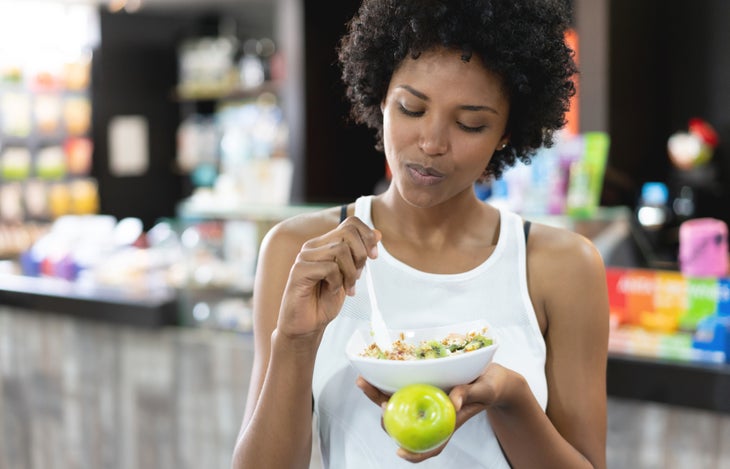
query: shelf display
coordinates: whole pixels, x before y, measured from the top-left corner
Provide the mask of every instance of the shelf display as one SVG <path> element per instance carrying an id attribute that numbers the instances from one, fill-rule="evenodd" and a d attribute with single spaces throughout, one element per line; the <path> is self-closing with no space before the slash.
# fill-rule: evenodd
<path id="1" fill-rule="evenodd" d="M 98 37 L 97 10 L 92 5 L 47 3 L 40 7 L 27 1 L 9 1 L 0 5 L 0 43 L 13 45 L 13 52 L 2 55 L 0 66 L 0 199 L 0 224 L 49 223 L 62 215 L 96 213 L 98 206 L 96 181 L 90 176 L 94 143 L 90 139 L 91 121 L 91 51 Z"/>
<path id="2" fill-rule="evenodd" d="M 284 205 L 290 202 L 293 168 L 289 153 L 289 129 L 285 118 L 279 91 L 282 73 L 281 67 L 273 64 L 278 58 L 275 42 L 268 38 L 257 39 L 253 38 L 240 39 L 232 35 L 221 34 L 217 37 L 205 37 L 186 39 L 178 49 L 179 81 L 175 94 L 183 111 L 183 118 L 177 129 L 177 165 L 179 170 L 189 176 L 193 189 L 212 189 L 223 203 L 266 203 Z"/>
<path id="3" fill-rule="evenodd" d="M 648 269 L 632 269 L 607 267 L 607 277 L 612 323 L 609 339 L 609 350 L 633 355 L 693 362 L 730 363 L 730 277 L 697 277 L 685 276 L 678 272 Z"/>
<path id="4" fill-rule="evenodd" d="M 175 287 L 179 292 L 179 305 L 182 323 L 189 326 L 206 327 L 250 333 L 252 328 L 251 297 L 259 245 L 266 232 L 277 222 L 293 215 L 323 208 L 323 206 L 304 206 L 265 204 L 249 204 L 221 205 L 210 192 L 201 191 L 192 197 L 181 202 L 178 209 L 178 228 L 183 249 L 184 262 L 180 264 L 175 277 Z"/>

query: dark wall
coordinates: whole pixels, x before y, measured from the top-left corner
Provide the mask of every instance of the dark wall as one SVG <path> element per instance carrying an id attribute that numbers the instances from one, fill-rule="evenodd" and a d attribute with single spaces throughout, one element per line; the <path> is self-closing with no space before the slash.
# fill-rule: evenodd
<path id="1" fill-rule="evenodd" d="M 185 179 L 175 171 L 176 142 L 175 137 L 179 119 L 178 104 L 172 99 L 177 77 L 176 47 L 180 39 L 200 27 L 198 19 L 160 14 L 111 14 L 102 9 L 100 13 L 101 40 L 99 49 L 94 52 L 92 85 L 93 117 L 93 136 L 95 147 L 93 174 L 99 180 L 100 212 L 118 217 L 139 217 L 148 229 L 158 218 L 175 216 L 175 206 L 185 193 Z M 139 115 L 147 118 L 149 135 L 149 170 L 142 176 L 121 177 L 110 174 L 107 130 L 110 121 L 114 116 Z"/>
<path id="2" fill-rule="evenodd" d="M 205 14 L 198 10 L 165 11 L 131 14 L 111 14 L 101 9 L 101 45 L 94 55 L 93 83 L 95 160 L 93 172 L 99 181 L 102 212 L 119 217 L 134 216 L 141 218 L 147 227 L 161 217 L 174 216 L 177 202 L 191 193 L 189 179 L 174 170 L 176 149 L 175 134 L 183 111 L 171 96 L 177 80 L 176 50 L 180 39 L 202 33 L 216 34 L 217 20 L 214 12 Z M 360 2 L 349 0 L 328 5 L 327 15 L 322 14 L 321 4 L 311 1 L 303 1 L 305 106 L 304 198 L 305 203 L 331 203 L 348 202 L 360 195 L 371 193 L 385 174 L 385 158 L 374 149 L 374 133 L 368 129 L 348 123 L 348 108 L 336 61 L 336 46 L 345 29 L 345 23 L 355 11 Z M 147 174 L 137 177 L 115 177 L 109 173 L 107 147 L 107 125 L 113 116 L 130 114 L 148 117 L 150 137 L 150 168 Z"/>
<path id="3" fill-rule="evenodd" d="M 385 173 L 385 157 L 374 149 L 374 132 L 367 128 L 349 123 L 347 116 L 349 110 L 336 59 L 336 48 L 340 37 L 345 31 L 345 23 L 355 12 L 359 4 L 359 0 L 345 0 L 328 3 L 326 15 L 322 14 L 322 6 L 317 1 L 304 1 L 305 49 L 305 86 L 306 140 L 305 165 L 306 169 L 305 192 L 307 201 L 313 203 L 350 202 L 360 195 L 373 193 L 375 186 Z"/>
<path id="4" fill-rule="evenodd" d="M 725 0 L 672 0 L 660 1 L 610 0 L 609 36 L 609 129 L 612 141 L 603 200 L 609 205 L 620 204 L 634 206 L 641 186 L 644 181 L 668 181 L 673 191 L 683 184 L 694 185 L 698 198 L 698 216 L 713 216 L 727 220 L 730 216 L 728 189 L 730 185 L 730 69 L 730 29 L 727 24 L 730 19 L 730 3 Z M 708 172 L 693 174 L 679 172 L 669 164 L 666 147 L 667 140 L 674 132 L 686 130 L 689 119 L 696 116 L 704 118 L 718 130 L 721 141 Z"/>

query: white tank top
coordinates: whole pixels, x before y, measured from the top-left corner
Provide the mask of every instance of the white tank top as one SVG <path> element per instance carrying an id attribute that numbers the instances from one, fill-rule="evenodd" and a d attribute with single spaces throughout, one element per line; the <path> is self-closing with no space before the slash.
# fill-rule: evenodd
<path id="1" fill-rule="evenodd" d="M 379 257 L 369 264 L 381 309 L 386 315 L 386 322 L 393 328 L 422 327 L 485 318 L 491 323 L 501 342 L 493 360 L 524 376 L 543 411 L 547 402 L 547 388 L 545 370 L 546 349 L 529 296 L 526 277 L 526 251 L 522 219 L 516 214 L 500 208 L 501 225 L 497 245 L 490 257 L 474 269 L 459 274 L 436 274 L 419 271 L 391 256 L 383 246 L 379 244 Z M 397 446 L 381 427 L 381 409 L 369 400 L 355 384 L 356 374 L 345 357 L 345 344 L 355 329 L 369 323 L 369 303 L 365 284 L 361 278 L 356 285 L 356 296 L 347 298 L 339 315 L 327 327 L 318 351 L 313 376 L 314 409 L 319 428 L 320 446 L 324 467 L 335 469 L 414 469 L 414 465 L 396 456 Z M 473 417 L 457 430 L 441 454 L 417 465 L 418 468 L 510 468 L 484 412 Z M 371 207 L 372 195 L 356 199 L 355 215 L 372 228 Z"/>

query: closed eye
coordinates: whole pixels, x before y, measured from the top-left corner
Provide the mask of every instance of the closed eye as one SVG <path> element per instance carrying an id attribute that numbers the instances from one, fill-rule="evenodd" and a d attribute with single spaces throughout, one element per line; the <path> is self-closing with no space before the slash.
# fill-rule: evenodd
<path id="1" fill-rule="evenodd" d="M 478 133 L 484 130 L 487 126 L 483 125 L 475 127 L 468 126 L 461 123 L 458 123 L 459 127 L 466 132 L 474 133 Z"/>
<path id="2" fill-rule="evenodd" d="M 462 123 L 457 122 L 458 127 L 466 132 L 471 133 L 478 133 L 482 131 L 488 127 L 484 125 L 474 127 L 466 125 Z M 407 116 L 412 117 L 420 117 L 425 113 L 422 111 L 414 111 L 407 109 L 404 105 L 399 103 L 398 106 L 400 112 Z"/>
<path id="3" fill-rule="evenodd" d="M 423 111 L 411 111 L 401 104 L 399 104 L 399 110 L 405 115 L 411 117 L 419 117 L 423 115 Z"/>

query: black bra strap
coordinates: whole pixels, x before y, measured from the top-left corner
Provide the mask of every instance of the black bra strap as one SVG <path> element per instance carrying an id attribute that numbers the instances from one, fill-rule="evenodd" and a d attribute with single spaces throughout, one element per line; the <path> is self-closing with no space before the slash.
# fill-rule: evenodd
<path id="1" fill-rule="evenodd" d="M 347 208 L 348 208 L 346 204 L 344 204 L 341 206 L 340 217 L 340 222 L 344 221 L 347 217 Z"/>

